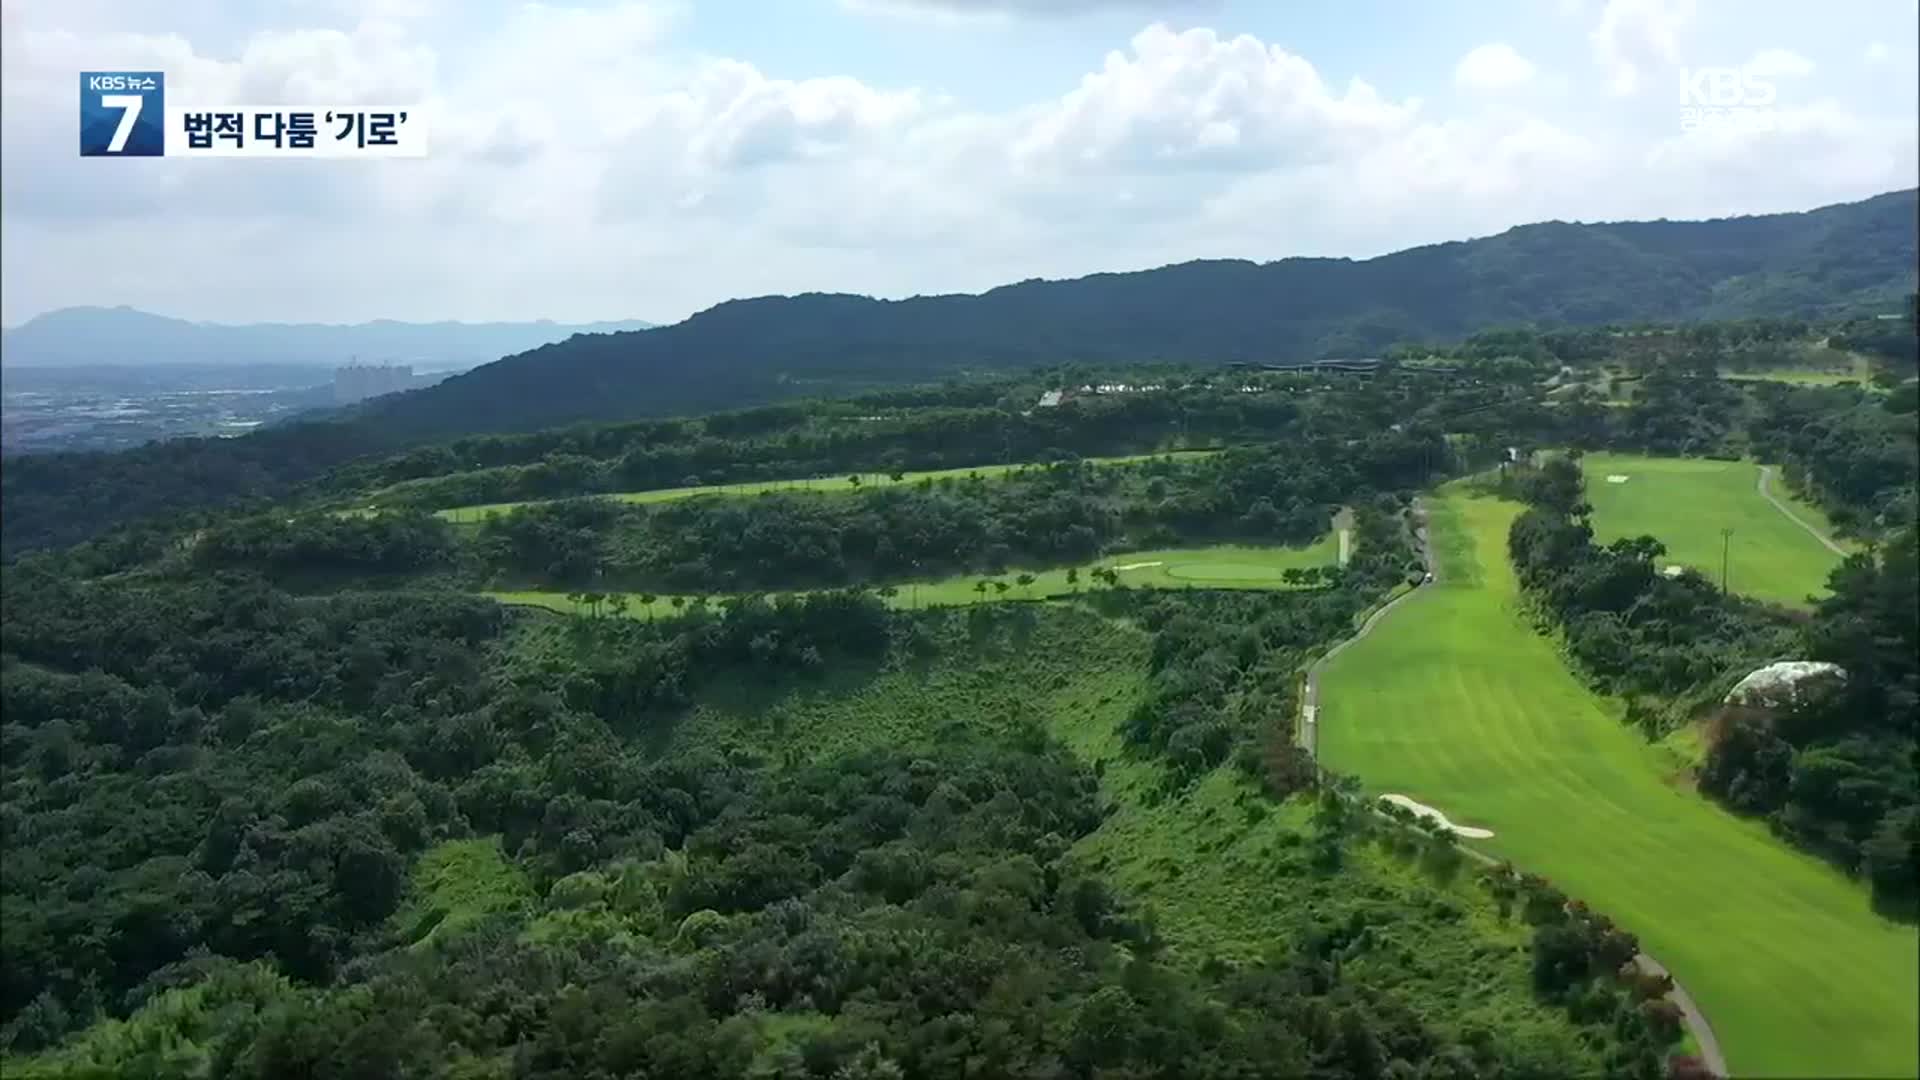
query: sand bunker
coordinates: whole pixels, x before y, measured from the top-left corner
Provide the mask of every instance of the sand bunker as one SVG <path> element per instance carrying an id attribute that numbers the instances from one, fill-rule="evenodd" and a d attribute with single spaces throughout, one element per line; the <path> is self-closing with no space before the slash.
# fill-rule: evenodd
<path id="1" fill-rule="evenodd" d="M 1627 482 L 1631 478 L 1627 475 L 1621 474 L 1611 474 L 1606 477 L 1607 482 L 1611 484 L 1622 484 Z"/>
<path id="2" fill-rule="evenodd" d="M 1163 561 L 1149 561 L 1145 562 L 1138 562 L 1115 566 L 1113 569 L 1117 572 L 1128 571 L 1138 569 L 1156 567 L 1163 565 Z"/>
<path id="3" fill-rule="evenodd" d="M 1475 827 L 1455 825 L 1440 811 L 1398 793 L 1381 795 L 1381 801 L 1388 802 L 1408 809 L 1420 817 L 1436 821 L 1441 827 L 1449 830 L 1459 837 L 1467 839 L 1489 839 L 1495 835 L 1491 830 Z"/>

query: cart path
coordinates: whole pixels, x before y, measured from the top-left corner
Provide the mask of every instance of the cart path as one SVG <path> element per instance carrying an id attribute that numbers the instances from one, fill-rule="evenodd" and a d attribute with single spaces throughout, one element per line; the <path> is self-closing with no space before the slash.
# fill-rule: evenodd
<path id="1" fill-rule="evenodd" d="M 1768 484 L 1774 468 L 1769 465 L 1760 465 L 1757 480 L 1757 492 L 1785 516 L 1806 531 L 1832 552 L 1844 558 L 1851 554 L 1810 523 L 1800 517 L 1788 506 L 1773 494 Z"/>
<path id="2" fill-rule="evenodd" d="M 1302 723 L 1299 735 L 1303 747 L 1318 760 L 1317 742 L 1320 675 L 1325 664 L 1351 645 L 1365 638 L 1385 617 L 1438 580 L 1439 567 L 1433 556 L 1422 502 L 1416 498 L 1413 509 L 1417 519 L 1415 534 L 1426 573 L 1422 583 L 1388 602 L 1372 613 L 1352 635 L 1338 642 L 1308 668 L 1303 695 Z M 1653 957 L 1643 952 L 1636 954 L 1632 962 L 1643 972 L 1673 978 L 1673 987 L 1667 997 L 1681 1010 L 1685 1025 L 1697 1045 L 1701 1061 L 1717 1077 L 1729 1077 L 1725 1056 L 1709 1021 L 1682 984 Z M 1759 492 L 1783 512 L 1836 551 L 1841 550 L 1779 503 L 1766 489 L 1768 467 L 1762 466 Z M 1500 861 L 1463 843 L 1459 849 L 1478 860 L 1493 865 Z"/>

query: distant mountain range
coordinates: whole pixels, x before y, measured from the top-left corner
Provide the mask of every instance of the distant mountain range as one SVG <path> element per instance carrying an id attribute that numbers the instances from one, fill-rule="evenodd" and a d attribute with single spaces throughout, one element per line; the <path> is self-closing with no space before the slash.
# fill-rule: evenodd
<path id="1" fill-rule="evenodd" d="M 1401 341 L 1451 339 L 1499 325 L 1579 325 L 1771 316 L 1813 317 L 1899 310 L 1916 283 L 1917 191 L 1909 190 L 1810 211 L 1694 222 L 1546 223 L 1517 227 L 1492 237 L 1415 248 L 1371 259 L 1291 258 L 1274 262 L 1204 261 L 1061 281 L 1027 281 L 976 294 L 883 301 L 855 295 L 812 294 L 731 301 L 648 333 L 578 337 L 503 359 L 425 389 L 381 399 L 363 418 L 387 436 L 417 441 L 476 431 L 530 430 L 562 423 L 708 410 L 775 399 L 823 382 L 918 381 L 969 369 L 1018 368 L 1067 362 L 1270 361 L 1364 354 Z"/>
<path id="2" fill-rule="evenodd" d="M 52 311 L 0 332 L 0 362 L 9 367 L 212 365 L 311 365 L 331 367 L 358 362 L 411 364 L 418 369 L 462 369 L 567 339 L 575 335 L 640 331 L 654 324 L 629 320 L 570 325 L 548 321 L 475 323 L 448 322 L 412 323 L 385 320 L 343 325 L 264 323 L 234 325 L 194 322 L 152 314 L 127 307 L 76 307 Z"/>

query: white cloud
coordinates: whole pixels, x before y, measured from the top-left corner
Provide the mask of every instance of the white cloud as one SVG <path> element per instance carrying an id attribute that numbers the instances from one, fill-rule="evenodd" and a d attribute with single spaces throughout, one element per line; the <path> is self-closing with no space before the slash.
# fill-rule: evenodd
<path id="1" fill-rule="evenodd" d="M 1418 102 L 1392 103 L 1359 79 L 1336 93 L 1306 59 L 1246 35 L 1225 39 L 1208 28 L 1177 32 L 1157 23 L 1133 37 L 1131 53 L 1109 52 L 1101 71 L 1084 76 L 1076 89 L 1033 112 L 1014 143 L 1014 159 L 1024 169 L 1176 168 L 1298 165 L 1353 150 L 1408 123 L 1418 109 Z"/>
<path id="2" fill-rule="evenodd" d="M 1142 13 L 1187 13 L 1211 11 L 1219 6 L 1219 0 L 839 0 L 844 9 L 865 14 L 931 18 L 943 21 L 1005 20 L 1010 18 L 1075 16 L 1103 12 Z"/>
<path id="3" fill-rule="evenodd" d="M 1503 90 L 1526 84 L 1534 78 L 1536 72 L 1533 64 L 1507 44 L 1497 42 L 1479 46 L 1465 54 L 1455 67 L 1454 80 L 1457 85 L 1474 90 Z"/>
<path id="4" fill-rule="evenodd" d="M 0 158 L 5 319 L 73 303 L 127 303 L 195 318 L 251 319 L 676 317 L 734 295 L 838 289 L 896 296 L 1214 256 L 1361 255 L 1500 230 L 1528 220 L 1695 216 L 1806 207 L 1913 183 L 1913 116 L 1866 113 L 1824 93 L 1827 71 L 1786 50 L 1760 50 L 1749 64 L 1800 81 L 1774 133 L 1680 133 L 1674 108 L 1655 101 L 1658 129 L 1609 126 L 1517 94 L 1426 106 L 1395 70 L 1396 92 L 1325 72 L 1301 52 L 1250 35 L 1149 24 L 1088 71 L 995 109 L 953 100 L 925 86 L 830 73 L 801 78 L 761 58 L 694 52 L 681 46 L 688 5 L 630 1 L 592 9 L 525 3 L 475 38 L 435 36 L 432 19 L 352 18 L 338 26 L 335 0 L 311 0 L 318 25 L 265 27 L 232 39 L 109 30 L 73 15 L 91 0 L 6 2 Z M 433 156 L 410 162 L 81 161 L 72 148 L 73 71 L 122 65 L 166 70 L 170 101 L 422 103 L 433 119 Z M 1680 5 L 1617 2 L 1595 17 L 1593 49 L 1656 81 L 1679 59 Z M 1463 86 L 1515 85 L 1525 59 L 1515 43 L 1476 48 L 1455 69 Z"/>
<path id="5" fill-rule="evenodd" d="M 1776 47 L 1759 51 L 1744 66 L 1745 70 L 1752 75 L 1767 78 L 1803 78 L 1813 73 L 1814 65 L 1812 61 L 1790 50 Z"/>
<path id="6" fill-rule="evenodd" d="M 1920 141 L 1911 122 L 1895 126 L 1863 118 L 1828 100 L 1808 105 L 1779 106 L 1767 111 L 1764 128 L 1746 128 L 1736 125 L 1704 128 L 1659 140 L 1645 150 L 1638 163 L 1649 175 L 1660 177 L 1682 213 L 1698 215 L 1738 212 L 1737 207 L 1808 206 L 1833 200 L 1830 192 L 1848 190 L 1870 193 L 1910 185 L 1920 166 Z"/>
<path id="7" fill-rule="evenodd" d="M 1638 93 L 1650 69 L 1672 67 L 1680 61 L 1680 34 L 1694 15 L 1694 0 L 1606 0 L 1598 21 L 1589 34 L 1589 42 L 1607 80 L 1610 91 L 1621 96 Z"/>
<path id="8" fill-rule="evenodd" d="M 392 20 L 428 18 L 443 11 L 443 0 L 294 0 L 293 6 L 297 9 L 317 9 L 323 12 L 331 11 L 357 20 Z"/>

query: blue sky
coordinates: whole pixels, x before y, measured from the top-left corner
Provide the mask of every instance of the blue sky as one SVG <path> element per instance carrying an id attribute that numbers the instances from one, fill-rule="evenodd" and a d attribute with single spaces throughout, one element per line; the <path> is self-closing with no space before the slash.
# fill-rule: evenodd
<path id="1" fill-rule="evenodd" d="M 731 297 L 826 289 L 899 296 L 1212 257 L 1365 256 L 1549 219 L 1684 218 L 1808 208 L 1916 183 L 1915 0 L 1479 0 L 1458 3 L 1157 0 L 287 0 L 5 0 L 0 98 L 0 319 L 9 325 L 60 305 L 125 303 L 187 318 L 229 320 L 678 318 Z M 119 67 L 164 69 L 173 104 L 413 104 L 432 118 L 432 153 L 427 161 L 80 160 L 75 153 L 74 72 Z M 1779 88 L 1762 130 L 1684 130 L 1679 114 L 1682 68 L 1742 68 Z"/>

